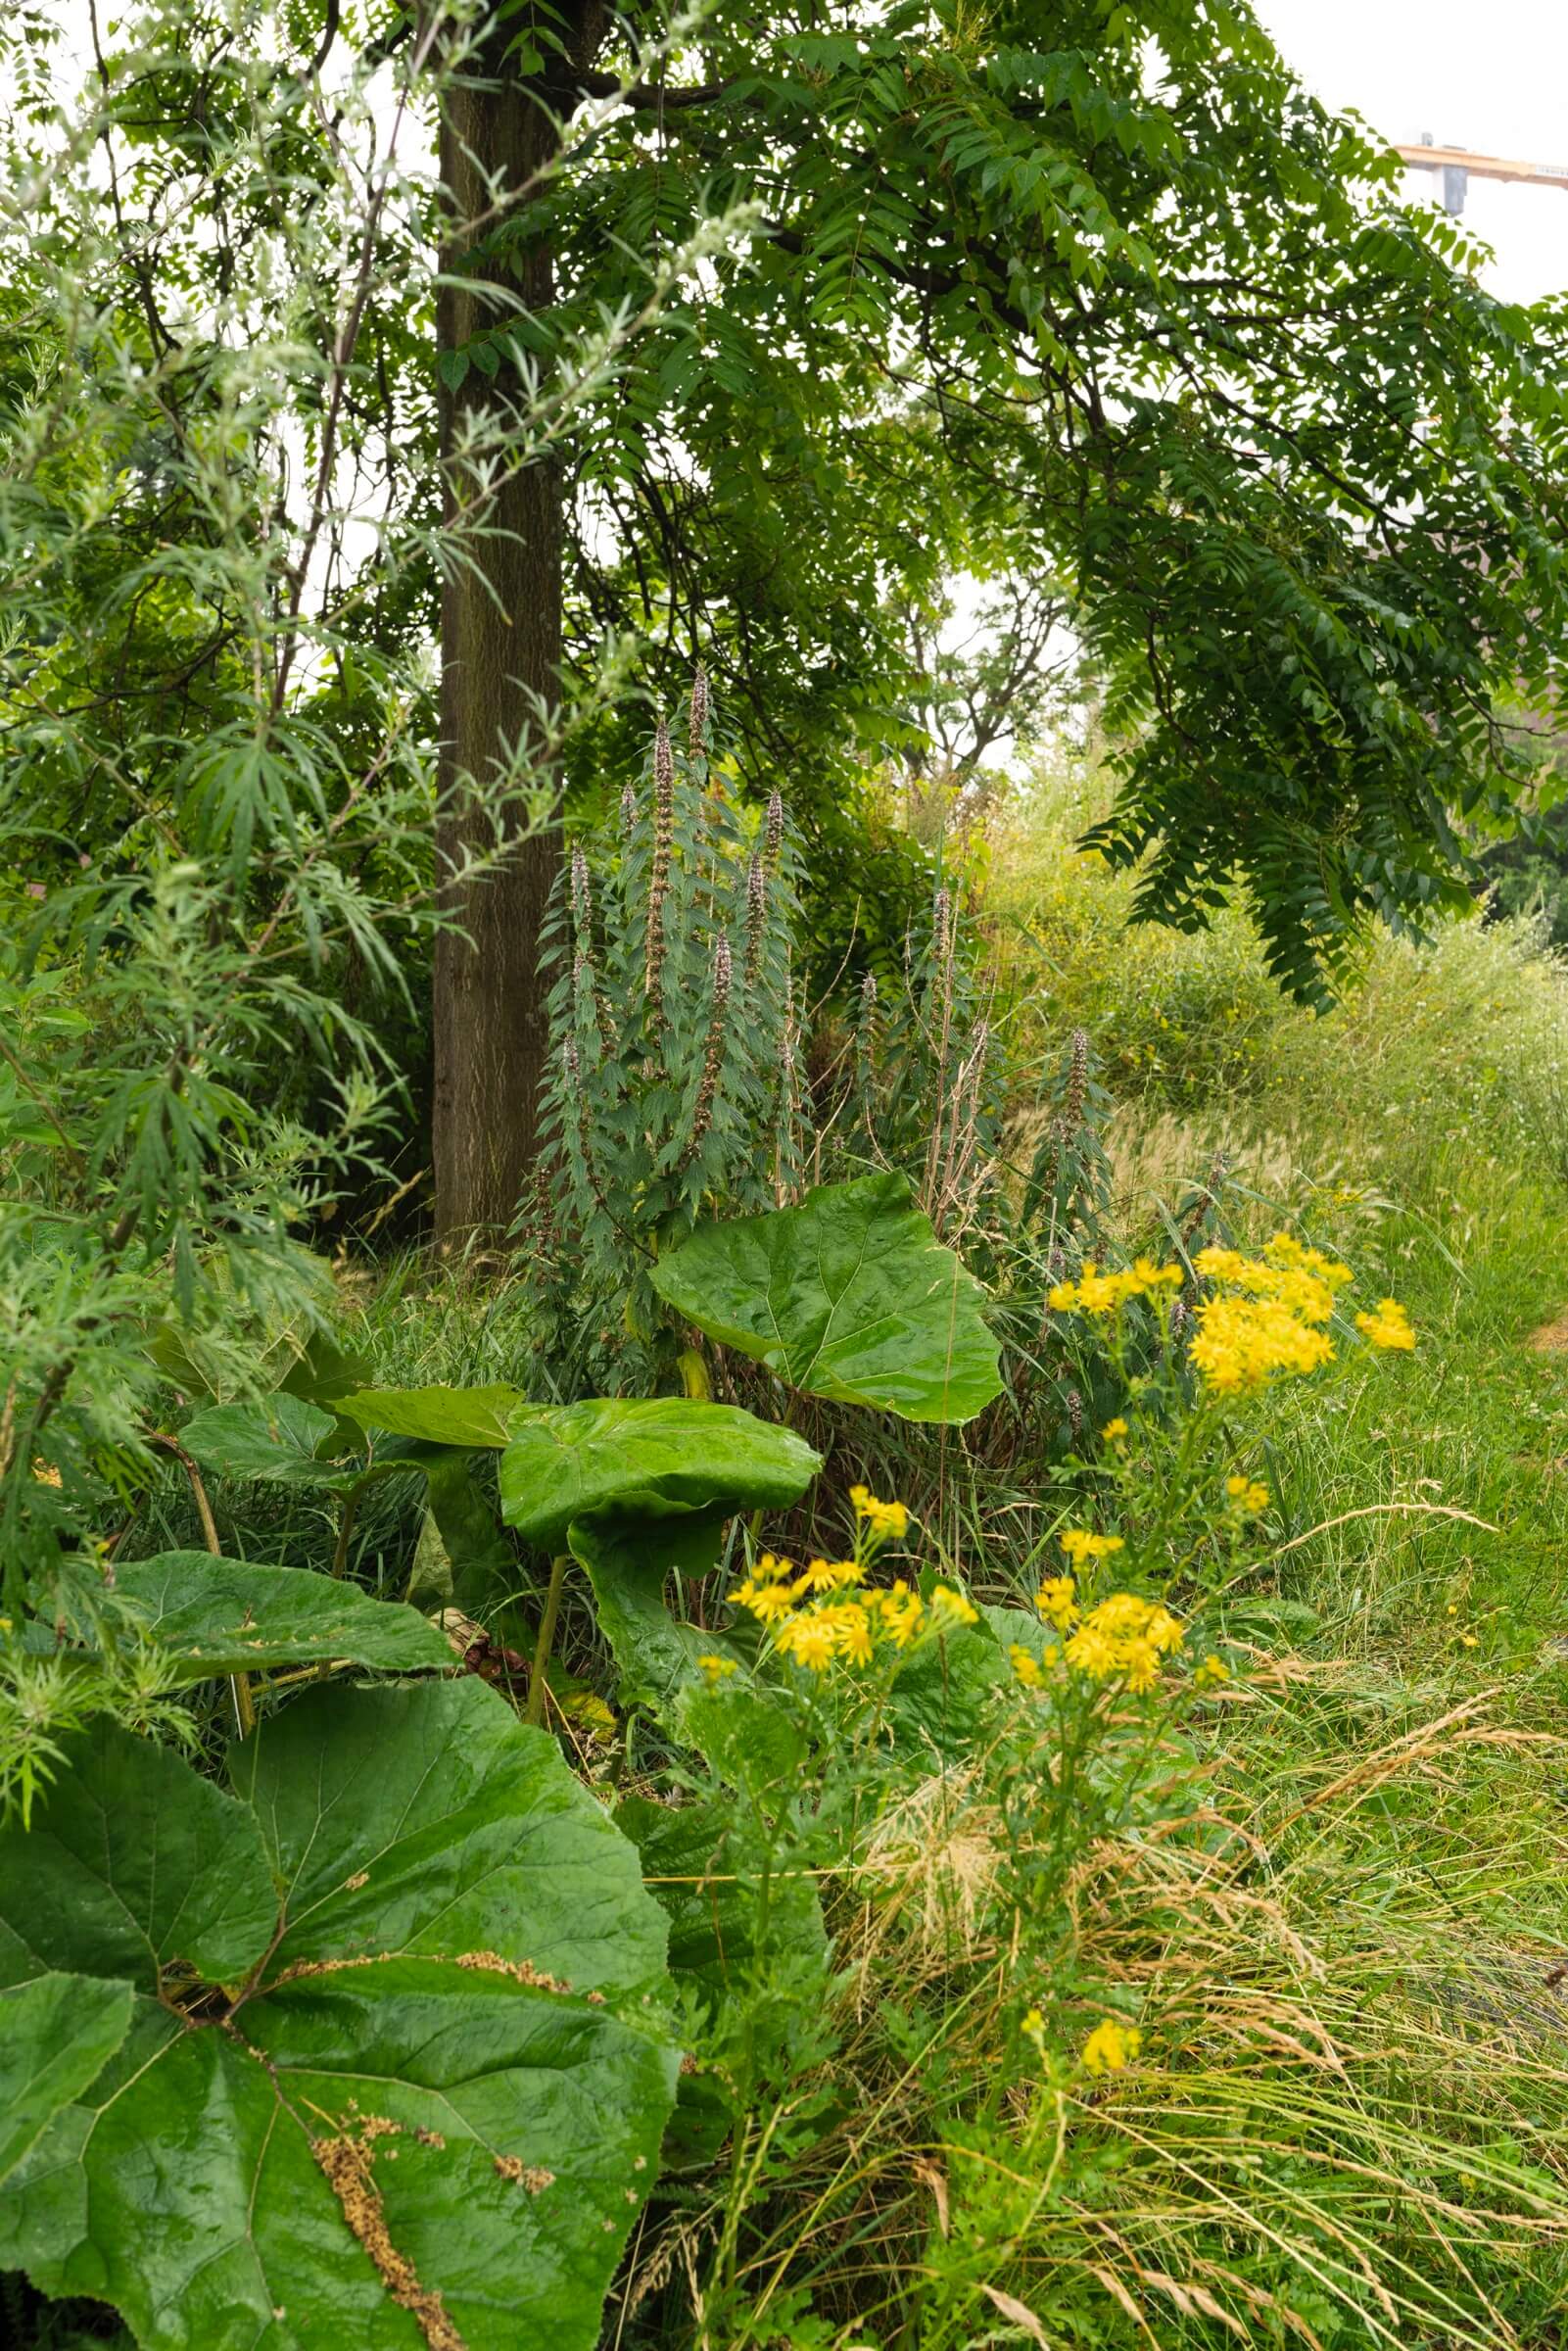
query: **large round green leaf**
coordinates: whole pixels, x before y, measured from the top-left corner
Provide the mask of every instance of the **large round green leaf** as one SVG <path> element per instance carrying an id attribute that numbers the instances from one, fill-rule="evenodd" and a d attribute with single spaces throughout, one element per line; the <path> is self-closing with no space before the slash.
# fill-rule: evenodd
<path id="1" fill-rule="evenodd" d="M 165 1752 L 111 1730 L 78 1744 L 32 1838 L 82 1812 L 76 1781 L 120 1786 L 129 1811 L 100 1813 L 101 1879 L 123 1892 L 124 1931 L 72 1900 L 41 1904 L 50 1851 L 19 1882 L 20 1830 L 0 1836 L 0 1958 L 36 1975 L 70 1945 L 83 1974 L 131 1974 L 139 1989 L 129 2039 L 84 2094 L 51 2123 L 0 2204 L 0 2266 L 24 2266 L 45 2291 L 110 2300 L 153 2351 L 508 2351 L 535 2342 L 591 2351 L 613 2264 L 650 2186 L 678 2066 L 662 2031 L 665 1927 L 627 1843 L 540 1734 L 475 1681 L 313 1693 L 261 1726 L 232 1756 L 236 1802 Z M 214 1943 L 209 1886 L 228 1879 L 249 1891 L 230 1904 L 222 1980 L 192 1956 Z M 136 1854 L 164 1851 L 170 1883 Z M 53 1839 L 80 1873 L 77 1838 Z"/>
<path id="2" fill-rule="evenodd" d="M 0 2183 L 25 2155 L 57 2112 L 90 2085 L 125 2037 L 135 1993 L 128 1983 L 49 1972 L 0 1991 Z"/>
<path id="3" fill-rule="evenodd" d="M 573 1519 L 609 1509 L 659 1517 L 726 1505 L 731 1509 L 785 1509 L 799 1497 L 821 1466 L 821 1456 L 792 1432 L 736 1408 L 681 1398 L 647 1400 L 596 1399 L 562 1408 L 537 1408 L 516 1418 L 499 1468 L 502 1514 L 528 1540 L 548 1549 L 559 1543 Z"/>
<path id="4" fill-rule="evenodd" d="M 652 1283 L 666 1302 L 706 1334 L 768 1366 L 792 1387 L 830 1399 L 878 1407 L 911 1420 L 960 1422 L 971 1419 L 1002 1391 L 997 1345 L 982 1317 L 982 1291 L 953 1252 L 938 1243 L 901 1176 L 881 1174 L 852 1182 L 817 1188 L 796 1208 L 703 1226 L 652 1268 Z"/>
<path id="5" fill-rule="evenodd" d="M 117 1595 L 141 1620 L 150 1638 L 164 1650 L 178 1678 L 185 1679 L 336 1659 L 386 1672 L 450 1667 L 453 1656 L 445 1636 L 413 1607 L 376 1599 L 356 1585 L 309 1569 L 236 1561 L 198 1552 L 175 1552 L 124 1564 L 117 1570 Z"/>
<path id="6" fill-rule="evenodd" d="M 363 1473 L 363 1462 L 335 1463 L 321 1450 L 332 1442 L 338 1424 L 332 1415 L 300 1397 L 278 1391 L 261 1402 L 214 1406 L 193 1415 L 180 1432 L 180 1442 L 203 1470 L 214 1476 L 261 1481 L 317 1490 L 349 1487 Z"/>
<path id="7" fill-rule="evenodd" d="M 528 1403 L 521 1391 L 503 1384 L 469 1388 L 429 1387 L 402 1390 L 387 1389 L 365 1390 L 338 1399 L 336 1410 L 362 1428 L 442 1445 L 491 1450 L 506 1444 L 511 1417 Z"/>

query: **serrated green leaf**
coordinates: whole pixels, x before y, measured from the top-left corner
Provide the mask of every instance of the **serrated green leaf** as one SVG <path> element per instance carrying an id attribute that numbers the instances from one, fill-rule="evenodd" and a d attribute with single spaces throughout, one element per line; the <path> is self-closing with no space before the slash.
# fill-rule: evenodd
<path id="1" fill-rule="evenodd" d="M 187 1818 L 201 1818 L 213 1870 L 223 1873 L 242 1849 L 260 1860 L 269 1899 L 245 1981 L 227 1991 L 166 1967 L 144 1984 L 126 2042 L 81 2098 L 49 2125 L 0 2210 L 0 2264 L 24 2267 L 46 2293 L 88 2293 L 119 2309 L 146 2351 L 513 2351 L 522 2340 L 591 2351 L 618 2251 L 650 2187 L 678 2066 L 659 2025 L 665 1929 L 629 1844 L 567 1770 L 553 1743 L 473 1681 L 368 1691 L 318 1690 L 261 1725 L 230 1760 L 244 1803 L 220 1796 L 176 1759 L 114 1732 L 107 1751 L 123 1772 L 129 1748 L 173 1770 L 162 1783 L 164 1833 L 182 1848 Z M 118 1815 L 101 1823 L 110 1875 L 138 1899 Z M 0 1841 L 0 1881 L 9 1902 L 18 1833 Z M 222 1805 L 242 1836 L 213 1834 L 207 1799 Z M 141 1852 L 149 1824 L 133 1818 L 125 1834 Z M 52 1791 L 37 1839 L 70 1792 Z"/>
<path id="2" fill-rule="evenodd" d="M 134 1993 L 130 1984 L 51 1971 L 0 1991 L 0 2183 L 17 2167 L 60 2109 L 85 2090 L 123 2041 L 130 2020 Z"/>
<path id="3" fill-rule="evenodd" d="M 980 1313 L 983 1293 L 953 1252 L 938 1244 L 902 1176 L 880 1174 L 852 1182 L 814 1189 L 798 1207 L 698 1228 L 691 1238 L 659 1260 L 650 1278 L 664 1300 L 710 1336 L 765 1364 L 793 1387 L 837 1401 L 874 1406 L 912 1420 L 960 1422 L 972 1418 L 1002 1391 L 997 1345 Z"/>
<path id="4" fill-rule="evenodd" d="M 533 1408 L 516 1419 L 499 1467 L 502 1515 L 529 1541 L 551 1549 L 574 1519 L 607 1509 L 658 1517 L 727 1505 L 729 1509 L 785 1509 L 799 1497 L 821 1466 L 821 1457 L 795 1434 L 736 1408 L 679 1398 L 647 1400 L 598 1399 L 561 1408 Z"/>

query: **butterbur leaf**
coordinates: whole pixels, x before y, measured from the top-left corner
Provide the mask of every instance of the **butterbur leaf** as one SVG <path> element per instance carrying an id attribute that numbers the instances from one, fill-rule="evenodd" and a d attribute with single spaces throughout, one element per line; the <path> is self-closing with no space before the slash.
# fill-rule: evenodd
<path id="1" fill-rule="evenodd" d="M 506 1444 L 510 1419 L 519 1409 L 527 1410 L 527 1400 L 518 1389 L 499 1384 L 473 1388 L 366 1389 L 338 1399 L 337 1411 L 362 1428 L 441 1445 L 476 1449 L 497 1449 Z"/>
<path id="2" fill-rule="evenodd" d="M 125 2038 L 135 1994 L 130 1984 L 49 1971 L 0 1992 L 0 2183 L 16 2168 L 59 2110 L 87 2088 Z"/>
<path id="3" fill-rule="evenodd" d="M 245 1808 L 174 1754 L 106 1721 L 89 1736 L 66 1743 L 62 1768 L 30 1830 L 0 1830 L 0 1974 L 15 1983 L 51 1968 L 124 1980 L 149 1995 L 178 1970 L 214 1983 L 239 1982 L 264 1949 L 278 1911 L 275 1892 L 255 1821 Z"/>
<path id="4" fill-rule="evenodd" d="M 377 1599 L 356 1586 L 308 1569 L 241 1562 L 181 1551 L 128 1563 L 117 1570 L 117 1592 L 188 1678 L 341 1658 L 379 1671 L 407 1671 L 451 1665 L 451 1653 L 441 1632 L 413 1608 Z"/>
<path id="5" fill-rule="evenodd" d="M 572 1520 L 608 1509 L 656 1516 L 700 1511 L 722 1503 L 730 1509 L 784 1509 L 797 1500 L 821 1465 L 821 1457 L 792 1432 L 732 1407 L 682 1398 L 648 1400 L 597 1399 L 560 1408 L 533 1408 L 516 1419 L 499 1469 L 502 1514 L 527 1540 L 548 1550 L 559 1544 Z"/>
<path id="6" fill-rule="evenodd" d="M 806 1752 L 798 1727 L 752 1680 L 743 1653 L 726 1637 L 685 1621 L 670 1609 L 664 1594 L 672 1573 L 692 1581 L 711 1573 L 719 1561 L 728 1510 L 723 1507 L 704 1512 L 655 1519 L 610 1512 L 574 1522 L 568 1536 L 571 1551 L 590 1575 L 598 1622 L 620 1669 L 623 1701 L 643 1706 L 673 1738 L 701 1751 L 718 1777 L 763 1790 L 798 1773 Z M 721 1658 L 736 1670 L 713 1672 L 703 1658 Z"/>
<path id="7" fill-rule="evenodd" d="M 45 2292 L 109 2300 L 151 2351 L 513 2351 L 520 2341 L 592 2351 L 612 2268 L 651 2183 L 679 2062 L 662 2030 L 665 1928 L 628 1843 L 566 1768 L 553 1743 L 472 1680 L 310 1694 L 263 1723 L 230 1757 L 237 1798 L 221 1795 L 176 1758 L 113 1729 L 78 1743 L 31 1836 L 0 1835 L 0 1956 L 30 1978 L 72 1953 L 80 1973 L 124 1977 L 136 1987 L 129 2039 L 78 2099 L 51 2122 L 0 2203 L 0 2266 L 24 2267 Z M 71 1897 L 43 1901 L 55 1846 L 80 1867 L 74 1840 L 53 1835 L 77 1776 L 129 1799 L 98 1819 L 100 1873 L 121 1894 L 121 1927 Z M 214 1922 L 210 1881 L 246 1888 Z M 39 1857 L 18 1892 L 20 1850 L 40 1839 Z"/>
<path id="8" fill-rule="evenodd" d="M 841 1402 L 873 1406 L 916 1421 L 966 1422 L 1001 1392 L 998 1348 L 981 1313 L 983 1293 L 953 1252 L 938 1243 L 901 1176 L 880 1174 L 852 1182 L 816 1188 L 795 1208 L 699 1227 L 689 1240 L 659 1259 L 651 1272 L 653 1286 L 669 1305 L 712 1338 L 763 1363 L 795 1389 Z"/>
<path id="9" fill-rule="evenodd" d="M 363 1473 L 363 1462 L 337 1463 L 325 1458 L 319 1449 L 333 1439 L 337 1424 L 332 1415 L 303 1398 L 280 1392 L 255 1404 L 214 1406 L 194 1415 L 180 1432 L 180 1442 L 202 1469 L 214 1476 L 261 1481 L 314 1489 L 346 1487 Z"/>

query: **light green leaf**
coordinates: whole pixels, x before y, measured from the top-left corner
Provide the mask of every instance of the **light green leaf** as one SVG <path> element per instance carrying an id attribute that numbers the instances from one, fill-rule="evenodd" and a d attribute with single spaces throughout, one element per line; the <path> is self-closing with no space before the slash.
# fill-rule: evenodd
<path id="1" fill-rule="evenodd" d="M 214 1406 L 194 1415 L 180 1432 L 180 1442 L 205 1472 L 225 1478 L 258 1480 L 317 1489 L 349 1486 L 363 1472 L 363 1462 L 336 1463 L 320 1457 L 318 1449 L 332 1438 L 337 1424 L 332 1415 L 300 1397 L 280 1392 L 255 1404 Z"/>
<path id="2" fill-rule="evenodd" d="M 358 1691 L 318 1690 L 263 1723 L 231 1759 L 238 1803 L 161 1751 L 164 1839 L 177 1854 L 194 1820 L 215 1875 L 261 1866 L 269 1908 L 254 1925 L 246 1975 L 225 1990 L 205 1971 L 143 1970 L 129 2039 L 76 2104 L 60 2113 L 17 2174 L 0 2215 L 0 2266 L 24 2266 L 46 2293 L 94 2295 L 119 2309 L 150 2351 L 493 2351 L 532 2342 L 591 2351 L 619 2249 L 651 2185 L 679 2060 L 660 2028 L 665 1920 L 642 1887 L 636 1852 L 565 1766 L 554 1744 L 473 1681 Z M 152 1890 L 132 1883 L 149 1823 L 106 1815 L 101 1832 L 108 1874 L 126 1890 L 127 1929 L 111 1954 L 95 1921 L 72 1912 L 75 1939 L 99 1959 L 154 1941 L 136 1911 Z M 0 1837 L 0 1883 L 8 1915 L 16 1850 L 30 1840 Z M 61 1780 L 32 1838 L 47 1835 L 70 1784 Z M 130 1779 L 126 1751 L 141 1744 L 112 1732 L 111 1758 Z"/>
<path id="3" fill-rule="evenodd" d="M 338 1412 L 366 1429 L 443 1445 L 478 1449 L 497 1449 L 506 1444 L 511 1417 L 528 1404 L 521 1391 L 500 1384 L 471 1388 L 370 1389 L 340 1398 Z"/>
<path id="4" fill-rule="evenodd" d="M 134 1994 L 130 1984 L 51 1971 L 0 1991 L 0 2183 L 16 2168 L 59 2110 L 86 2089 L 123 2040 L 130 2019 Z"/>
<path id="5" fill-rule="evenodd" d="M 700 1227 L 688 1241 L 658 1261 L 650 1278 L 668 1304 L 711 1337 L 762 1362 L 794 1388 L 833 1400 L 874 1406 L 911 1420 L 963 1422 L 973 1417 L 1002 1391 L 997 1345 L 981 1315 L 982 1292 L 953 1252 L 938 1244 L 901 1176 L 881 1174 L 849 1183 L 818 1187 L 795 1208 Z"/>
<path id="6" fill-rule="evenodd" d="M 681 1398 L 647 1400 L 598 1399 L 561 1408 L 535 1408 L 515 1420 L 499 1472 L 502 1514 L 526 1539 L 546 1549 L 558 1544 L 572 1520 L 607 1509 L 657 1516 L 694 1511 L 722 1503 L 730 1509 L 785 1509 L 797 1499 L 821 1466 L 821 1457 L 793 1433 L 737 1409 Z"/>
<path id="7" fill-rule="evenodd" d="M 117 1590 L 144 1620 L 148 1633 L 193 1678 L 338 1658 L 385 1672 L 451 1666 L 451 1650 L 442 1634 L 413 1608 L 375 1598 L 353 1584 L 307 1569 L 233 1561 L 195 1552 L 177 1552 L 128 1563 L 117 1572 Z"/>

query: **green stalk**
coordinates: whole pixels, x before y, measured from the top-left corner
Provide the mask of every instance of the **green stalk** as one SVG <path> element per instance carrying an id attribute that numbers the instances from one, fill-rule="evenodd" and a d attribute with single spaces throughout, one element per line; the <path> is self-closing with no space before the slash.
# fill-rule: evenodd
<path id="1" fill-rule="evenodd" d="M 570 1555 L 562 1554 L 553 1559 L 530 1674 L 525 1720 L 531 1724 L 543 1724 L 546 1685 L 545 1676 L 553 1642 L 565 1571 Z"/>

